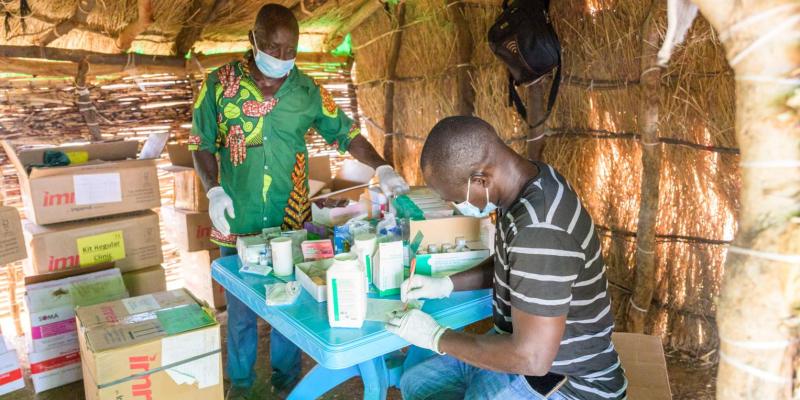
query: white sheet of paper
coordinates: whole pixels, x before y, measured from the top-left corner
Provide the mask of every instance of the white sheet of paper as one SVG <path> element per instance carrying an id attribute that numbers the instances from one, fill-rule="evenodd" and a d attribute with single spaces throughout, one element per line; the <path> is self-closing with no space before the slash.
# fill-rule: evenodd
<path id="1" fill-rule="evenodd" d="M 120 177 L 120 173 L 105 173 L 103 174 L 77 175 L 73 176 L 73 180 L 75 196 L 75 205 L 87 205 L 104 203 L 121 202 L 122 200 Z"/>
<path id="2" fill-rule="evenodd" d="M 399 300 L 378 299 L 372 298 L 367 298 L 367 311 L 365 319 L 371 321 L 384 322 L 388 322 L 390 318 L 390 313 L 396 310 L 401 310 L 406 307 L 403 302 Z M 421 308 L 424 302 L 420 301 L 417 301 L 409 306 L 412 308 Z"/>

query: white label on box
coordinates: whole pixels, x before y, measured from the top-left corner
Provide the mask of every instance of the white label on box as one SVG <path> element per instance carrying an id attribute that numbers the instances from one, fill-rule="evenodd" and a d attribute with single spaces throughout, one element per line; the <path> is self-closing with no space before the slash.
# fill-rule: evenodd
<path id="1" fill-rule="evenodd" d="M 159 309 L 160 305 L 153 295 L 145 295 L 144 296 L 122 299 L 121 301 L 130 315 L 136 314 L 143 313 Z"/>
<path id="2" fill-rule="evenodd" d="M 104 203 L 121 202 L 122 198 L 121 186 L 119 173 L 106 173 L 102 174 L 76 175 L 73 178 L 76 205 L 88 205 Z"/>
<path id="3" fill-rule="evenodd" d="M 162 348 L 161 365 L 168 365 L 181 362 L 196 356 L 220 349 L 220 343 L 219 330 L 215 328 L 197 330 L 187 333 L 162 338 Z M 218 352 L 165 370 L 177 384 L 191 384 L 197 383 L 199 390 L 219 384 L 221 358 L 221 354 Z"/>

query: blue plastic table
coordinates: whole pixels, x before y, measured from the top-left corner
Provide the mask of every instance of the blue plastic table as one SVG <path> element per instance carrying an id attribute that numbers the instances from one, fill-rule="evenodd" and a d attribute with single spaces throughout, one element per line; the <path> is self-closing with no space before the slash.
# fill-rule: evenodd
<path id="1" fill-rule="evenodd" d="M 385 399 L 390 383 L 395 384 L 402 369 L 390 367 L 400 361 L 391 354 L 409 345 L 406 341 L 386 331 L 382 323 L 367 320 L 360 329 L 332 328 L 328 325 L 326 302 L 319 303 L 304 290 L 294 304 L 285 306 L 266 306 L 264 285 L 279 281 L 273 276 L 264 277 L 239 273 L 240 263 L 237 255 L 217 259 L 212 265 L 212 276 L 219 284 L 246 304 L 257 314 L 294 343 L 318 363 L 297 385 L 288 398 L 293 399 L 307 399 L 316 398 L 354 376 L 361 376 L 364 386 L 364 399 Z M 454 292 L 449 298 L 425 301 L 423 310 L 431 315 L 442 325 L 457 329 L 486 318 L 492 314 L 491 291 L 487 290 Z"/>

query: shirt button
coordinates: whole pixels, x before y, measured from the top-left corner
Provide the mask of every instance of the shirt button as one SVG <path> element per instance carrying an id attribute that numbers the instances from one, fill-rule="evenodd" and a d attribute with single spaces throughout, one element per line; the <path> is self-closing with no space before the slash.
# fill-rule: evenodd
<path id="1" fill-rule="evenodd" d="M 264 166 L 264 170 L 268 170 L 270 168 L 268 166 Z"/>

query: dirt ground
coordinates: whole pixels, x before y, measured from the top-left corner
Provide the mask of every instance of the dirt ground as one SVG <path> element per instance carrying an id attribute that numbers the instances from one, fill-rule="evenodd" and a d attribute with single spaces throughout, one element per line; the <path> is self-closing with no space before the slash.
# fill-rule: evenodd
<path id="1" fill-rule="evenodd" d="M 667 359 L 673 398 L 677 400 L 713 400 L 715 395 L 714 389 L 715 385 L 716 368 L 712 365 L 694 363 L 677 355 L 668 355 Z M 0 396 L 0 400 L 80 400 L 84 399 L 83 381 L 47 391 L 37 395 L 33 393 L 32 386 L 26 371 L 27 388 L 4 396 Z M 253 398 L 267 400 L 283 398 L 272 391 L 269 381 L 270 372 L 266 355 L 269 342 L 268 327 L 263 323 L 259 323 L 259 358 L 257 362 L 257 381 L 253 394 Z M 346 382 L 325 395 L 322 399 L 360 399 L 363 395 L 363 387 L 360 379 L 356 377 Z M 304 374 L 314 366 L 314 361 L 307 356 L 303 355 L 302 367 Z M 400 392 L 395 388 L 390 388 L 387 400 L 401 400 Z M 226 316 L 223 312 L 219 317 L 221 323 L 225 323 Z M 223 364 L 228 356 L 223 345 Z M 479 326 L 470 330 L 481 331 L 484 327 Z M 225 330 L 223 325 L 223 339 L 225 336 Z M 646 399 L 629 399 L 633 400 L 648 400 Z"/>

